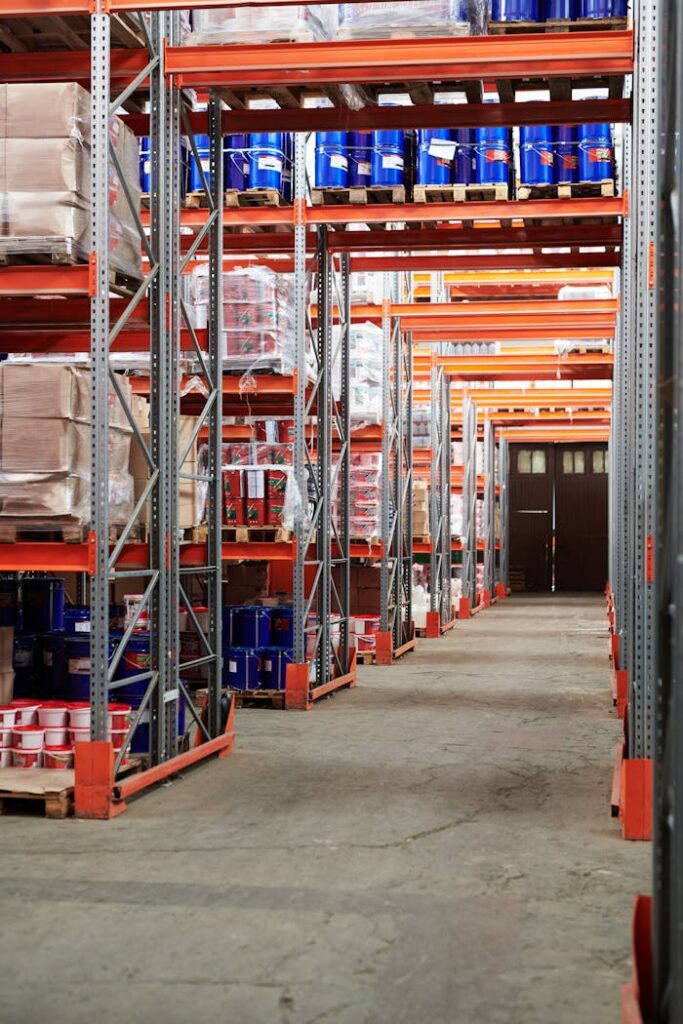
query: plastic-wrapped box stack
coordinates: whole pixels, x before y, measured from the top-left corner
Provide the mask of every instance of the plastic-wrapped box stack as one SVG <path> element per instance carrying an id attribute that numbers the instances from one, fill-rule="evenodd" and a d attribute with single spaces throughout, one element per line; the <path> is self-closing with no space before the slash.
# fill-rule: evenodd
<path id="1" fill-rule="evenodd" d="M 350 413 L 352 430 L 367 424 L 379 424 L 382 419 L 382 375 L 383 363 L 382 332 L 380 328 L 370 323 L 351 325 L 349 333 L 350 387 Z"/>
<path id="2" fill-rule="evenodd" d="M 181 477 L 179 484 L 178 525 L 179 529 L 189 529 L 199 524 L 203 501 L 200 498 L 197 480 L 190 480 Z M 134 496 L 136 503 L 146 487 L 150 477 L 150 466 L 135 435 L 131 442 L 130 469 L 134 484 Z M 149 404 L 138 396 L 134 396 L 133 409 L 143 439 L 150 447 Z M 184 452 L 192 434 L 196 423 L 196 416 L 179 416 L 179 451 Z M 197 475 L 197 446 L 196 440 L 180 472 L 190 475 Z M 141 511 L 139 522 L 145 524 L 149 522 L 149 507 L 147 503 Z"/>
<path id="3" fill-rule="evenodd" d="M 349 518 L 350 538 L 357 540 L 372 541 L 381 537 L 381 474 L 382 458 L 381 453 L 371 452 L 352 452 L 350 456 L 350 499 Z"/>
<path id="4" fill-rule="evenodd" d="M 269 371 L 285 375 L 292 372 L 295 364 L 294 339 L 294 280 L 292 275 L 279 273 L 263 267 L 246 267 L 223 274 L 223 365 L 227 371 Z M 189 301 L 193 323 L 196 329 L 206 329 L 208 314 L 208 268 L 202 266 L 194 270 L 190 278 Z"/>
<path id="5" fill-rule="evenodd" d="M 74 367 L 49 363 L 17 364 L 6 362 L 0 365 L 0 519 L 2 523 L 49 529 L 65 524 L 82 525 L 90 520 L 91 397 L 89 372 Z M 109 421 L 109 517 L 112 525 L 120 525 L 129 518 L 133 507 L 133 480 L 129 470 L 131 428 L 117 396 L 111 390 Z M 125 378 L 119 378 L 124 395 L 129 389 Z"/>
<path id="6" fill-rule="evenodd" d="M 192 30 L 183 41 L 190 45 L 221 44 L 257 42 L 318 41 L 333 38 L 337 30 L 338 20 L 337 4 L 295 4 L 290 6 L 276 6 L 264 8 L 235 7 L 193 11 Z"/>
<path id="7" fill-rule="evenodd" d="M 402 30 L 411 34 L 420 36 L 459 35 L 469 34 L 471 30 L 480 35 L 484 30 L 486 19 L 486 4 L 470 3 L 465 0 L 415 0 L 396 4 L 388 2 L 348 3 L 339 5 L 339 38 L 382 38 L 392 35 L 398 35 Z"/>
<path id="8" fill-rule="evenodd" d="M 0 85 L 0 205 L 2 209 L 0 232 L 0 254 L 41 254 L 86 260 L 91 249 L 90 94 L 76 83 L 40 83 Z M 110 166 L 108 189 L 110 257 L 112 267 L 134 277 L 141 277 L 141 253 L 140 240 L 128 202 L 116 171 Z M 111 117 L 109 136 L 127 180 L 135 203 L 139 209 L 138 168 L 138 142 L 118 117 Z"/>
<path id="9" fill-rule="evenodd" d="M 458 538 L 462 538 L 463 534 L 463 498 L 462 494 L 452 494 L 451 493 L 450 505 L 451 537 Z"/>
<path id="10" fill-rule="evenodd" d="M 430 534 L 429 513 L 429 489 L 426 481 L 415 480 L 413 484 L 412 492 L 413 496 L 413 538 L 428 538 Z"/>
<path id="11" fill-rule="evenodd" d="M 415 402 L 413 406 L 413 447 L 416 449 L 426 449 L 430 447 L 431 441 L 431 405 Z"/>

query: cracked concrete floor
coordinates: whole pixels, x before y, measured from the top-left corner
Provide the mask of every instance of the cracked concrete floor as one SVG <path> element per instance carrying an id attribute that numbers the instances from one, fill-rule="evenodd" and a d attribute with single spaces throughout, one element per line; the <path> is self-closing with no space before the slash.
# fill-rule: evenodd
<path id="1" fill-rule="evenodd" d="M 611 709 L 602 598 L 513 598 L 421 648 L 391 669 L 363 668 L 357 690 L 340 694 L 309 714 L 240 711 L 236 753 L 138 801 L 117 821 L 101 823 L 5 816 L 0 825 L 0 1021 L 4 1024 L 103 1024 L 121 1019 L 130 1024 L 389 1024 L 618 1024 L 618 986 L 629 974 L 629 920 L 632 895 L 648 887 L 649 848 L 623 842 L 608 813 L 611 759 L 619 728 Z"/>

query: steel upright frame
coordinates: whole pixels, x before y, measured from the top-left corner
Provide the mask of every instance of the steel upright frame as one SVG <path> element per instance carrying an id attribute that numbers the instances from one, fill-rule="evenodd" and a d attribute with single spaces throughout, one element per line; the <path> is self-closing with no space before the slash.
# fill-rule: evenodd
<path id="1" fill-rule="evenodd" d="M 509 471 L 509 446 L 506 438 L 501 437 L 499 442 L 498 459 L 500 525 L 500 545 L 498 563 L 498 573 L 496 582 L 501 586 L 503 593 L 507 594 L 509 583 L 509 491 L 508 487 Z"/>
<path id="2" fill-rule="evenodd" d="M 443 367 L 433 360 L 430 374 L 431 396 L 431 426 L 430 519 L 431 550 L 430 557 L 430 612 L 438 616 L 439 632 L 453 621 L 451 518 L 450 512 L 451 498 L 451 461 L 450 456 L 451 434 L 450 379 Z"/>
<path id="3" fill-rule="evenodd" d="M 657 290 L 659 315 L 658 346 L 658 454 L 657 492 L 659 517 L 656 536 L 655 573 L 657 596 L 656 632 L 658 679 L 653 725 L 654 791 L 652 953 L 653 1007 L 641 1006 L 642 1015 L 654 1024 L 672 1024 L 683 1019 L 683 613 L 683 503 L 680 496 L 683 483 L 683 442 L 680 425 L 683 408 L 683 291 L 680 274 L 683 267 L 682 196 L 683 165 L 679 146 L 683 131 L 683 102 L 680 95 L 683 76 L 683 17 L 678 3 L 664 0 L 660 11 L 658 89 L 661 104 L 658 125 L 659 156 L 656 236 L 659 240 Z M 638 953 L 638 930 L 634 936 Z"/>
<path id="4" fill-rule="evenodd" d="M 477 409 L 468 392 L 463 391 L 462 435 L 463 449 L 463 541 L 462 564 L 462 595 L 460 605 L 460 617 L 467 617 L 477 605 L 478 599 L 476 584 L 477 574 L 477 544 L 476 521 L 477 480 Z"/>
<path id="5" fill-rule="evenodd" d="M 496 578 L 495 566 L 496 556 L 495 517 L 496 495 L 496 474 L 495 429 L 491 418 L 485 417 L 484 422 L 483 454 L 484 470 L 484 544 L 483 604 L 488 604 L 494 595 Z"/>
<path id="6" fill-rule="evenodd" d="M 387 641 L 392 657 L 413 645 L 412 596 L 412 488 L 413 379 L 412 334 L 401 330 L 400 317 L 391 315 L 390 304 L 399 301 L 400 274 L 384 274 L 382 408 L 383 418 L 382 453 L 382 556 L 380 576 L 380 632 L 388 641 L 378 638 L 377 661 L 382 664 L 385 659 Z M 408 274 L 405 284 L 410 292 L 412 276 Z"/>

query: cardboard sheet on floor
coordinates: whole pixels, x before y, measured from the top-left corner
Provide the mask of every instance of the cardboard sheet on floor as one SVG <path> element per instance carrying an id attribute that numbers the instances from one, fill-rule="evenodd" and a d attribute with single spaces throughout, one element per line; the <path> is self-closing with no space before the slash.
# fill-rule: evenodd
<path id="1" fill-rule="evenodd" d="M 10 768 L 0 768 L 0 792 L 23 793 L 39 795 L 71 789 L 74 785 L 74 769 L 56 770 L 41 768 Z"/>

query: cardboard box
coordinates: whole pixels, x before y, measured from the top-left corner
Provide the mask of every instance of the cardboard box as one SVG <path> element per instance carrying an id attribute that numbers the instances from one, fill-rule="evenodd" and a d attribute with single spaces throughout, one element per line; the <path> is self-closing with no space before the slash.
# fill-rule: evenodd
<path id="1" fill-rule="evenodd" d="M 33 83 L 4 85 L 0 94 L 0 137 L 48 139 L 54 137 L 76 137 L 88 143 L 90 135 L 91 98 L 89 92 L 76 82 L 61 83 Z"/>
<path id="2" fill-rule="evenodd" d="M 267 523 L 269 526 L 282 527 L 283 523 L 284 509 L 284 502 L 272 501 L 269 500 L 267 506 Z"/>
<path id="3" fill-rule="evenodd" d="M 0 410 L 3 416 L 11 416 L 27 420 L 56 419 L 88 420 L 90 415 L 90 399 L 89 376 L 86 372 L 69 365 L 42 363 L 23 364 L 4 361 L 0 366 Z"/>
<path id="4" fill-rule="evenodd" d="M 198 520 L 198 481 L 181 478 L 179 484 L 178 525 L 182 529 L 188 529 L 196 525 Z M 142 494 L 150 477 L 149 465 L 136 436 L 134 434 L 131 439 L 129 465 L 130 472 L 134 480 L 134 498 L 136 503 Z M 196 417 L 181 415 L 179 423 L 178 451 L 180 456 L 189 441 L 196 423 Z M 195 444 L 180 472 L 196 475 L 198 471 Z M 149 522 L 149 503 L 147 502 L 141 511 L 138 521 L 146 526 Z M 141 430 L 142 437 L 149 448 L 151 433 L 149 427 Z"/>
<path id="5" fill-rule="evenodd" d="M 267 470 L 267 495 L 268 499 L 276 499 L 276 502 L 284 502 L 287 487 L 288 473 L 282 470 Z"/>
<path id="6" fill-rule="evenodd" d="M 7 138 L 0 148 L 1 181 L 5 192 L 27 193 L 40 192 L 57 193 L 70 192 L 82 199 L 89 201 L 91 184 L 89 148 L 70 138 Z"/>
<path id="7" fill-rule="evenodd" d="M 88 475 L 90 468 L 89 427 L 64 419 L 52 419 L 30 420 L 6 416 L 0 421 L 0 469 L 4 472 L 34 473 L 45 474 L 78 472 Z"/>

